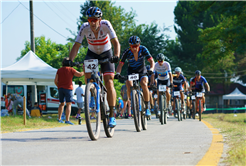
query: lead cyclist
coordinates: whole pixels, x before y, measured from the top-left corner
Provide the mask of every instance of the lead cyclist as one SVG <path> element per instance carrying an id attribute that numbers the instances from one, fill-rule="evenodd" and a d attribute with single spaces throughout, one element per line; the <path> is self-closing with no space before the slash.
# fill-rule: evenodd
<path id="1" fill-rule="evenodd" d="M 84 37 L 86 37 L 88 44 L 88 50 L 86 55 L 85 60 L 92 59 L 96 59 L 100 60 L 104 59 L 109 58 L 112 63 L 108 62 L 108 63 L 101 64 L 101 73 L 103 73 L 105 85 L 107 89 L 107 99 L 109 106 L 110 110 L 109 119 L 109 127 L 114 128 L 116 125 L 116 121 L 114 115 L 115 108 L 116 102 L 116 93 L 113 81 L 114 77 L 115 67 L 113 63 L 117 63 L 119 61 L 120 51 L 120 45 L 118 39 L 114 30 L 111 24 L 108 20 L 102 20 L 102 12 L 100 8 L 96 7 L 91 7 L 87 10 L 86 14 L 88 22 L 83 23 L 78 34 L 72 49 L 69 55 L 69 60 L 73 61 L 77 54 L 82 42 Z M 85 81 L 87 85 L 87 79 L 91 77 L 91 73 L 85 73 Z M 113 44 L 114 50 L 114 57 L 113 55 L 111 42 Z"/>

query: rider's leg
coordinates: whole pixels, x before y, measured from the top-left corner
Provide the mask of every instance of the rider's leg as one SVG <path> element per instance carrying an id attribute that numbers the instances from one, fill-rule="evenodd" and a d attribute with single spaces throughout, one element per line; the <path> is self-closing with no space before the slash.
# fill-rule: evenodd
<path id="1" fill-rule="evenodd" d="M 133 85 L 132 81 L 128 81 L 127 79 L 126 83 L 127 89 L 127 93 L 128 99 L 131 99 L 130 93 L 131 95 L 131 89 L 130 89 Z"/>
<path id="2" fill-rule="evenodd" d="M 110 112 L 109 117 L 113 117 L 114 113 L 114 111 L 116 103 L 116 92 L 114 87 L 113 78 L 114 80 L 114 76 L 113 74 L 111 75 L 104 75 L 104 80 L 107 91 L 107 100 L 110 108 Z"/>
<path id="3" fill-rule="evenodd" d="M 146 77 L 142 77 L 140 83 L 141 87 L 143 91 L 144 101 L 147 107 L 148 110 L 149 108 L 149 92 L 147 84 L 148 84 L 148 78 Z"/>
<path id="4" fill-rule="evenodd" d="M 149 92 L 150 101 L 151 109 L 153 109 L 154 104 L 153 101 L 152 94 L 153 93 Z"/>
<path id="5" fill-rule="evenodd" d="M 157 96 L 158 94 L 157 101 L 158 107 L 159 105 L 159 90 L 157 90 Z"/>
<path id="6" fill-rule="evenodd" d="M 205 97 L 203 92 L 202 103 L 203 101 L 203 107 L 205 103 Z"/>
<path id="7" fill-rule="evenodd" d="M 128 106 L 128 116 L 132 115 L 131 114 L 131 109 L 130 111 L 131 107 L 131 103 L 129 99 L 128 100 L 127 102 Z"/>
<path id="8" fill-rule="evenodd" d="M 166 90 L 166 94 L 167 102 L 167 106 L 169 106 L 169 103 L 171 98 L 171 94 L 169 92 L 169 88 L 167 86 Z"/>
<path id="9" fill-rule="evenodd" d="M 184 103 L 184 95 L 181 89 L 180 91 L 181 101 L 183 105 Z"/>

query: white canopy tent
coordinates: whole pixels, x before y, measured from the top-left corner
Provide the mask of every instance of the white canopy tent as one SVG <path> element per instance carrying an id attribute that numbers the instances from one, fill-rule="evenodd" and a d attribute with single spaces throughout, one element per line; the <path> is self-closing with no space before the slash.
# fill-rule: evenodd
<path id="1" fill-rule="evenodd" d="M 36 54 L 31 51 L 28 52 L 28 53 L 15 63 L 7 67 L 3 68 L 1 68 L 1 82 L 5 83 L 7 85 L 35 85 L 35 101 L 37 101 L 36 96 L 37 98 L 37 90 L 36 86 L 39 85 L 54 85 L 54 80 L 57 70 L 49 65 L 39 58 Z M 26 94 L 26 92 L 23 93 Z"/>
<path id="2" fill-rule="evenodd" d="M 233 100 L 246 100 L 246 95 L 244 94 L 239 90 L 237 89 L 239 88 L 235 88 L 235 90 L 229 94 L 225 95 L 223 95 L 223 100 L 230 100 L 228 99 Z"/>

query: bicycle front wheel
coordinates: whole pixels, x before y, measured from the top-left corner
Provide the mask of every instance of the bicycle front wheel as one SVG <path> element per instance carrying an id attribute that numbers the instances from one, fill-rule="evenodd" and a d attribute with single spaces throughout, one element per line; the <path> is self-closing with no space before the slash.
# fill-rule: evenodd
<path id="1" fill-rule="evenodd" d="M 139 103 L 138 98 L 138 93 L 137 95 L 136 90 L 132 90 L 131 101 L 132 111 L 133 109 L 134 120 L 136 131 L 139 132 L 141 131 L 141 115 L 139 111 L 139 106 L 138 101 Z"/>
<path id="2" fill-rule="evenodd" d="M 193 110 L 192 111 L 193 119 L 195 119 L 196 109 L 195 105 L 195 101 L 193 101 L 193 108 L 192 106 Z"/>
<path id="3" fill-rule="evenodd" d="M 90 82 L 86 85 L 85 94 L 85 115 L 86 125 L 89 136 L 91 140 L 96 140 L 99 138 L 100 132 L 100 131 L 101 113 L 96 111 L 97 103 L 97 98 L 96 93 L 97 95 L 97 90 L 94 84 Z"/>
<path id="4" fill-rule="evenodd" d="M 147 119 L 144 113 L 145 107 L 145 103 L 144 102 L 142 93 L 141 92 L 139 100 L 141 104 L 141 109 L 143 110 L 138 110 L 142 112 L 140 112 L 141 114 L 141 121 L 143 130 L 147 130 Z"/>
<path id="5" fill-rule="evenodd" d="M 164 104 L 163 95 L 159 95 L 159 103 L 160 117 L 160 121 L 163 126 L 164 123 Z"/>
<path id="6" fill-rule="evenodd" d="M 199 121 L 201 121 L 201 100 L 199 100 Z"/>
<path id="7" fill-rule="evenodd" d="M 178 121 L 182 120 L 181 119 L 180 110 L 180 105 L 177 98 L 175 100 L 177 113 L 178 117 Z"/>

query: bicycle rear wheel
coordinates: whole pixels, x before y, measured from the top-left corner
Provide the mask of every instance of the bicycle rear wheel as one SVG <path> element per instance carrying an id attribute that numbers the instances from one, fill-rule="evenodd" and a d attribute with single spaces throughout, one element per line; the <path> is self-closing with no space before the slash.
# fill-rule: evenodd
<path id="1" fill-rule="evenodd" d="M 131 104 L 133 112 L 134 117 L 134 121 L 135 127 L 137 132 L 140 132 L 141 130 L 141 115 L 139 111 L 138 96 L 136 92 L 136 90 L 132 90 L 131 95 Z"/>
<path id="2" fill-rule="evenodd" d="M 181 119 L 180 115 L 181 117 L 180 112 L 180 106 L 177 98 L 175 98 L 176 110 L 177 110 L 178 120 L 179 122 L 181 120 L 180 117 Z"/>
<path id="3" fill-rule="evenodd" d="M 96 112 L 97 100 L 96 93 L 97 95 L 97 89 L 96 89 L 94 84 L 90 82 L 86 85 L 85 94 L 85 115 L 86 125 L 89 136 L 91 140 L 96 140 L 99 138 L 100 132 L 100 130 L 101 114 L 99 111 L 98 113 Z M 91 108 L 93 104 L 93 102 L 91 102 L 91 98 L 93 98 L 95 102 L 93 108 Z M 93 117 L 96 119 L 91 119 Z"/>
<path id="4" fill-rule="evenodd" d="M 109 121 L 109 117 L 107 113 L 109 113 L 109 111 L 108 111 L 105 103 L 106 101 L 106 96 L 104 96 L 104 98 L 102 102 L 100 102 L 101 114 L 103 122 L 104 130 L 107 137 L 109 138 L 113 137 L 114 133 L 114 128 L 110 128 L 108 125 Z"/>
<path id="5" fill-rule="evenodd" d="M 140 95 L 140 99 L 139 100 L 141 104 L 141 109 L 142 109 L 140 113 L 141 113 L 141 121 L 143 130 L 147 130 L 147 118 L 144 113 L 145 107 L 145 103 L 144 102 L 142 92 Z"/>
<path id="6" fill-rule="evenodd" d="M 199 121 L 201 121 L 201 100 L 199 100 Z"/>

